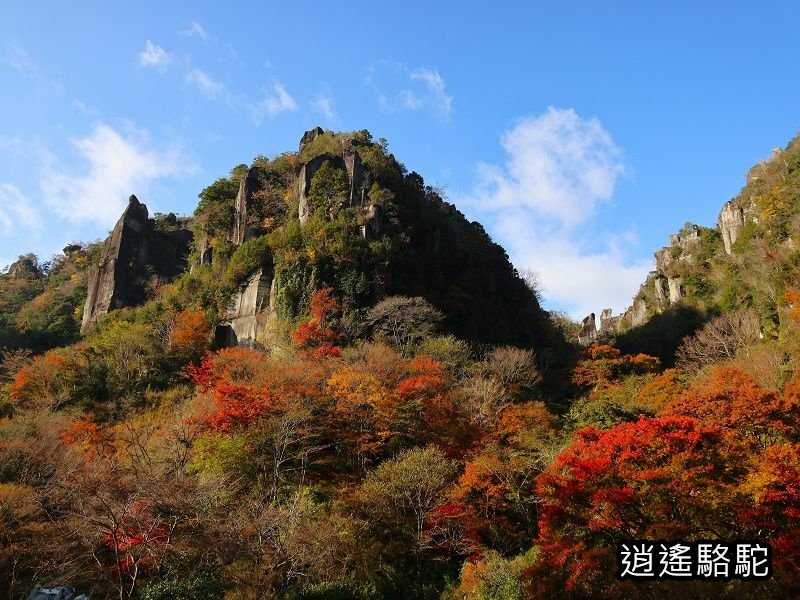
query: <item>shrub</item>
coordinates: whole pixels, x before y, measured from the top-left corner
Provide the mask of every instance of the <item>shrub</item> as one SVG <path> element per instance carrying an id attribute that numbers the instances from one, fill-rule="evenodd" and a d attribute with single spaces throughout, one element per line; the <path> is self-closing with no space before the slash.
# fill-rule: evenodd
<path id="1" fill-rule="evenodd" d="M 270 247 L 268 243 L 267 238 L 262 236 L 245 242 L 240 246 L 236 250 L 231 257 L 228 267 L 227 276 L 230 281 L 235 285 L 240 286 L 244 284 L 251 275 L 259 269 L 270 265 L 272 256 Z"/>

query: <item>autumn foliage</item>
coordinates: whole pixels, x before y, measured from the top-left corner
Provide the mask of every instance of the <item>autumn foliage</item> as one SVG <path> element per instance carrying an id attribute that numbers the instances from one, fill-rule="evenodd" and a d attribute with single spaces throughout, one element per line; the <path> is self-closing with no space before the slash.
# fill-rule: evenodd
<path id="1" fill-rule="evenodd" d="M 188 373 L 194 383 L 212 399 L 212 409 L 204 418 L 209 427 L 223 431 L 252 423 L 267 414 L 272 404 L 273 395 L 270 383 L 267 357 L 259 352 L 243 348 L 229 348 L 203 358 L 199 366 L 189 366 Z"/>
<path id="2" fill-rule="evenodd" d="M 332 327 L 333 318 L 341 309 L 339 303 L 333 296 L 333 288 L 324 288 L 315 292 L 311 300 L 310 319 L 300 324 L 292 334 L 292 342 L 294 346 L 307 352 L 313 358 L 318 359 L 341 356 L 341 349 L 338 345 L 341 336 Z"/>
<path id="3" fill-rule="evenodd" d="M 781 439 L 781 436 L 792 435 L 800 421 L 800 403 L 792 394 L 782 395 L 778 391 L 762 389 L 756 382 L 737 367 L 717 367 L 708 375 L 698 381 L 686 392 L 667 404 L 664 414 L 692 416 L 708 426 L 719 427 L 724 433 L 764 446 Z"/>
<path id="4" fill-rule="evenodd" d="M 538 580 L 562 579 L 567 590 L 587 595 L 594 586 L 601 590 L 608 578 L 603 573 L 614 572 L 614 540 L 637 539 L 689 539 L 695 537 L 724 535 L 732 530 L 731 509 L 725 505 L 736 479 L 737 469 L 719 429 L 705 426 L 690 417 L 641 418 L 638 422 L 622 424 L 606 431 L 588 429 L 578 432 L 576 443 L 558 457 L 554 465 L 538 478 L 537 491 L 541 496 L 540 539 L 545 559 L 530 575 L 534 588 Z"/>
<path id="5" fill-rule="evenodd" d="M 628 355 L 611 345 L 603 344 L 593 344 L 584 350 L 581 358 L 574 370 L 572 376 L 572 383 L 581 390 L 601 390 L 610 385 L 613 381 L 630 374 L 654 372 L 659 366 L 658 359 L 644 354 Z"/>
<path id="6" fill-rule="evenodd" d="M 169 341 L 172 348 L 181 351 L 189 352 L 194 355 L 201 355 L 208 345 L 210 334 L 210 327 L 204 314 L 199 311 L 185 310 L 176 314 L 173 327 L 169 337 Z"/>

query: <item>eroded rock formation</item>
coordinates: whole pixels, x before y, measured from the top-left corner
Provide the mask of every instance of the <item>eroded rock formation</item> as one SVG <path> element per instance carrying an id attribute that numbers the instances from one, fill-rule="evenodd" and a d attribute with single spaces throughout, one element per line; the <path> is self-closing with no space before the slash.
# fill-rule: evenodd
<path id="1" fill-rule="evenodd" d="M 99 264 L 89 269 L 88 290 L 80 333 L 85 333 L 90 327 L 110 311 L 127 306 L 135 306 L 146 301 L 146 287 L 149 277 L 160 277 L 169 278 L 178 274 L 184 269 L 192 238 L 191 231 L 178 223 L 176 218 L 165 220 L 168 229 L 157 229 L 155 221 L 149 218 L 147 207 L 138 201 L 137 196 L 131 196 L 127 207 L 103 245 Z"/>
<path id="2" fill-rule="evenodd" d="M 684 293 L 683 280 L 681 277 L 673 277 L 668 279 L 669 299 L 670 305 L 678 302 L 684 297 Z"/>
<path id="3" fill-rule="evenodd" d="M 305 225 L 310 217 L 312 210 L 311 202 L 308 196 L 310 192 L 312 179 L 319 169 L 327 162 L 334 168 L 345 169 L 343 157 L 326 154 L 322 154 L 312 158 L 301 166 L 298 176 L 298 197 L 299 203 L 298 210 L 299 218 L 301 225 Z"/>
<path id="4" fill-rule="evenodd" d="M 254 274 L 247 283 L 232 298 L 226 316 L 226 321 L 217 326 L 215 334 L 215 341 L 218 346 L 255 346 L 259 335 L 263 330 L 271 313 L 274 309 L 274 296 L 275 290 L 274 279 L 271 272 L 261 269 Z"/>
<path id="5" fill-rule="evenodd" d="M 670 300 L 669 297 L 669 288 L 668 279 L 659 273 L 653 280 L 655 293 L 656 301 L 660 307 L 666 306 Z"/>
<path id="6" fill-rule="evenodd" d="M 609 336 L 619 331 L 621 316 L 614 316 L 612 308 L 606 308 L 601 312 L 600 321 L 600 336 Z"/>
<path id="7" fill-rule="evenodd" d="M 654 254 L 656 266 L 655 270 L 648 273 L 645 281 L 641 286 L 631 306 L 614 318 L 610 309 L 605 309 L 601 316 L 600 335 L 608 335 L 644 325 L 651 316 L 660 313 L 685 298 L 684 280 L 680 275 L 682 264 L 691 264 L 703 243 L 703 234 L 706 228 L 691 224 L 687 224 L 677 233 L 669 236 L 669 245 L 658 250 Z"/>
<path id="8" fill-rule="evenodd" d="M 241 179 L 239 189 L 234 204 L 234 222 L 230 240 L 235 245 L 240 245 L 252 237 L 254 233 L 248 222 L 248 217 L 253 199 L 253 194 L 260 188 L 260 171 L 256 168 L 250 168 L 246 176 Z"/>
<path id="9" fill-rule="evenodd" d="M 313 177 L 326 162 L 336 169 L 346 171 L 349 184 L 348 201 L 349 207 L 360 210 L 363 223 L 361 233 L 365 238 L 380 232 L 380 207 L 370 203 L 368 194 L 372 183 L 372 175 L 362 162 L 357 148 L 363 143 L 356 139 L 347 138 L 340 140 L 341 154 L 322 153 L 310 158 L 300 166 L 297 179 L 298 213 L 301 226 L 306 224 L 314 208 L 309 197 Z M 304 133 L 300 143 L 300 152 L 325 132 L 318 127 Z"/>
<path id="10" fill-rule="evenodd" d="M 591 313 L 581 321 L 581 328 L 578 334 L 578 344 L 582 346 L 587 346 L 596 341 L 598 337 L 595 318 L 595 313 Z"/>
<path id="11" fill-rule="evenodd" d="M 27 279 L 32 280 L 41 278 L 42 274 L 39 269 L 36 259 L 33 255 L 29 255 L 25 256 L 22 256 L 8 267 L 7 277 L 14 279 Z"/>
<path id="12" fill-rule="evenodd" d="M 305 132 L 302 137 L 299 144 L 299 152 L 302 152 L 305 147 L 309 144 L 313 142 L 319 136 L 324 134 L 324 130 L 318 126 Z"/>
<path id="13" fill-rule="evenodd" d="M 718 218 L 718 224 L 723 241 L 726 253 L 730 255 L 732 252 L 732 247 L 745 225 L 745 210 L 730 201 L 724 204 Z"/>

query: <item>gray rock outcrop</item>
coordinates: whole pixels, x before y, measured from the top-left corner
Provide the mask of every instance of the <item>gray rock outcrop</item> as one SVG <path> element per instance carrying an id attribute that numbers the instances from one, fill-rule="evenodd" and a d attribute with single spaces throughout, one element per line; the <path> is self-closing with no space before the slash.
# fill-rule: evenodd
<path id="1" fill-rule="evenodd" d="M 135 306 L 146 301 L 146 284 L 152 276 L 168 278 L 175 276 L 184 270 L 192 238 L 191 231 L 176 224 L 172 230 L 158 230 L 154 220 L 150 219 L 147 208 L 135 196 L 131 196 L 127 207 L 103 245 L 99 264 L 89 269 L 87 298 L 84 308 L 81 330 L 82 334 L 110 311 L 127 306 Z"/>
<path id="2" fill-rule="evenodd" d="M 299 152 L 302 152 L 305 147 L 309 144 L 313 142 L 319 136 L 324 134 L 324 130 L 318 126 L 305 132 L 300 141 L 299 146 Z"/>
<path id="3" fill-rule="evenodd" d="M 618 332 L 620 327 L 620 316 L 614 316 L 612 308 L 606 308 L 602 310 L 600 318 L 600 336 L 608 336 Z"/>
<path id="4" fill-rule="evenodd" d="M 210 245 L 208 235 L 205 233 L 200 233 L 196 239 L 196 247 L 200 266 L 212 264 L 213 260 L 213 249 Z"/>
<path id="5" fill-rule="evenodd" d="M 732 252 L 732 247 L 745 225 L 745 210 L 730 201 L 724 204 L 718 218 L 718 225 L 723 241 L 726 253 L 730 255 Z"/>
<path id="6" fill-rule="evenodd" d="M 226 321 L 217 326 L 215 334 L 215 341 L 218 346 L 228 347 L 233 346 L 254 346 L 257 342 L 258 337 L 266 325 L 268 317 L 274 309 L 274 302 L 275 284 L 271 273 L 266 270 L 262 269 L 254 274 L 245 285 L 232 298 L 226 316 Z"/>
<path id="7" fill-rule="evenodd" d="M 298 210 L 299 218 L 301 225 L 305 225 L 311 215 L 312 209 L 311 202 L 308 196 L 310 192 L 312 179 L 325 162 L 329 162 L 335 168 L 345 169 L 344 160 L 340 157 L 328 154 L 322 154 L 312 158 L 301 166 L 298 175 L 298 197 L 299 201 Z"/>
<path id="8" fill-rule="evenodd" d="M 89 600 L 85 594 L 76 595 L 75 589 L 69 586 L 56 586 L 45 588 L 37 584 L 28 596 L 26 600 Z"/>
<path id="9" fill-rule="evenodd" d="M 675 234 L 669 235 L 669 242 L 672 247 L 680 247 L 683 252 L 690 253 L 694 251 L 701 241 L 701 237 L 702 231 L 706 228 L 693 224 L 687 224 L 681 231 Z"/>
<path id="10" fill-rule="evenodd" d="M 578 344 L 582 346 L 587 346 L 596 341 L 598 337 L 595 318 L 595 313 L 591 313 L 581 321 L 581 328 L 578 334 Z"/>
<path id="11" fill-rule="evenodd" d="M 362 143 L 357 140 L 344 138 L 340 141 L 341 154 L 322 153 L 309 159 L 300 166 L 297 179 L 298 214 L 301 225 L 306 224 L 314 208 L 309 197 L 313 177 L 327 161 L 333 168 L 344 170 L 347 174 L 349 186 L 347 202 L 350 208 L 361 211 L 364 224 L 360 230 L 365 238 L 380 231 L 380 208 L 370 203 L 368 195 L 372 182 L 372 175 L 362 162 L 357 149 Z M 301 150 L 323 133 L 320 128 L 305 133 L 300 143 Z"/>
<path id="12" fill-rule="evenodd" d="M 683 280 L 681 277 L 673 277 L 668 279 L 669 300 L 670 304 L 674 304 L 680 301 L 684 297 L 684 293 Z"/>
<path id="13" fill-rule="evenodd" d="M 644 324 L 647 320 L 647 304 L 645 300 L 641 298 L 636 298 L 632 305 L 625 314 L 625 317 L 630 328 L 638 327 Z"/>
<path id="14" fill-rule="evenodd" d="M 612 317 L 610 309 L 605 309 L 601 316 L 601 335 L 607 335 L 610 331 L 621 332 L 645 324 L 651 315 L 661 313 L 670 306 L 679 302 L 685 297 L 684 282 L 679 273 L 688 265 L 692 264 L 697 253 L 702 248 L 704 227 L 688 223 L 677 233 L 669 236 L 670 245 L 657 250 L 654 254 L 656 269 L 648 273 L 646 280 L 641 286 L 633 303 L 620 316 Z"/>
<path id="15" fill-rule="evenodd" d="M 234 205 L 234 222 L 230 240 L 234 245 L 238 246 L 253 237 L 254 231 L 248 222 L 248 216 L 251 209 L 253 199 L 253 195 L 259 188 L 260 171 L 256 168 L 250 168 L 246 176 L 241 179 L 239 188 Z"/>
<path id="16" fill-rule="evenodd" d="M 24 279 L 33 280 L 41 278 L 42 276 L 36 257 L 33 255 L 27 255 L 25 256 L 20 256 L 18 260 L 11 264 L 8 268 L 7 276 L 12 279 Z"/>
<path id="17" fill-rule="evenodd" d="M 669 287 L 667 278 L 660 274 L 653 278 L 653 280 L 656 300 L 660 308 L 667 305 L 669 301 Z"/>

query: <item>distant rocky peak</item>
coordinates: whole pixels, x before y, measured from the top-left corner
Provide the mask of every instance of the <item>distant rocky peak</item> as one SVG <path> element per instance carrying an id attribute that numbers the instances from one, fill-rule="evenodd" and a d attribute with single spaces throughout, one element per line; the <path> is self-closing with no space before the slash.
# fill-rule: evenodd
<path id="1" fill-rule="evenodd" d="M 41 278 L 42 275 L 37 258 L 34 255 L 30 254 L 24 256 L 20 256 L 18 260 L 11 264 L 8 269 L 7 276 L 13 279 L 25 279 L 32 280 Z"/>
<path id="2" fill-rule="evenodd" d="M 305 132 L 300 140 L 299 147 L 298 151 L 302 153 L 302 151 L 318 137 L 324 134 L 326 132 L 320 127 L 318 126 L 314 128 Z"/>

